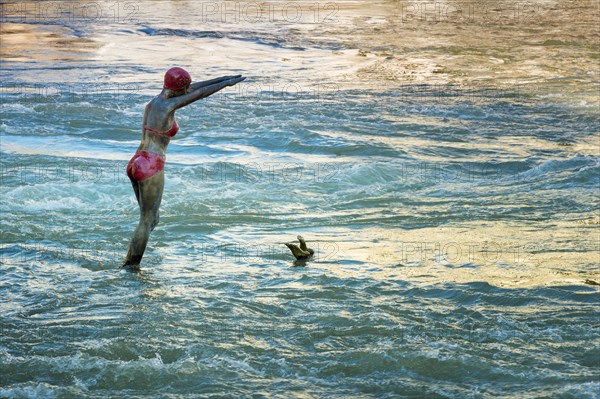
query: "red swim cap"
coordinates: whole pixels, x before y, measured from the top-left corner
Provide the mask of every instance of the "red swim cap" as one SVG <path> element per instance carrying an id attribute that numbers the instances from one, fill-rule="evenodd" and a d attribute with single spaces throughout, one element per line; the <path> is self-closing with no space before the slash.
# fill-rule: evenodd
<path id="1" fill-rule="evenodd" d="M 182 68 L 178 67 L 173 67 L 166 72 L 164 79 L 164 88 L 174 90 L 180 90 L 184 88 L 191 83 L 192 80 L 190 74 Z"/>

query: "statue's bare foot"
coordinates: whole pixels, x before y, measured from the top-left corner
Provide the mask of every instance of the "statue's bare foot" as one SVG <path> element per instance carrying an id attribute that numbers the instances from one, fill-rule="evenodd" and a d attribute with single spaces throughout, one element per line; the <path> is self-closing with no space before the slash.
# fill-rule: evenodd
<path id="1" fill-rule="evenodd" d="M 130 261 L 126 259 L 122 265 L 121 264 L 120 268 L 123 268 L 129 271 L 137 272 L 141 270 L 140 267 L 139 262 L 138 264 L 134 264 L 130 263 Z"/>
<path id="2" fill-rule="evenodd" d="M 140 265 L 138 264 L 130 264 L 124 266 L 127 271 L 134 272 L 140 272 L 141 270 Z"/>

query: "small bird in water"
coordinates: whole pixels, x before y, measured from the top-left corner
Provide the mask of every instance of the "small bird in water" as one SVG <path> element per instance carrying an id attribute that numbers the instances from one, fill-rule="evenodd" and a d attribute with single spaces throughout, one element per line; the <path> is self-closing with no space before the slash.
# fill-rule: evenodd
<path id="1" fill-rule="evenodd" d="M 306 260 L 311 258 L 314 254 L 314 250 L 307 247 L 306 243 L 302 236 L 298 235 L 297 238 L 300 244 L 299 246 L 294 243 L 284 243 L 291 251 L 294 256 L 299 260 Z"/>

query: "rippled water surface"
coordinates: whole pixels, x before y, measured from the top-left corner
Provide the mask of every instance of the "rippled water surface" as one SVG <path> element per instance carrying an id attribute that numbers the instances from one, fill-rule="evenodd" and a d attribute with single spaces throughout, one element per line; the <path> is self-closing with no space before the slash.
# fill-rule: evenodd
<path id="1" fill-rule="evenodd" d="M 78 397 L 469 398 L 600 398 L 598 328 L 600 158 L 597 3 L 589 1 L 495 2 L 430 2 L 395 1 L 357 2 L 211 2 L 166 0 L 125 2 L 2 2 L 1 97 L 0 397 Z M 137 202 L 123 170 L 140 141 L 143 106 L 159 92 L 164 71 L 173 64 L 187 68 L 197 81 L 240 72 L 248 80 L 177 112 L 181 130 L 169 145 L 160 222 L 150 239 L 140 274 L 119 270 L 138 216 Z M 296 262 L 284 245 L 301 233 L 317 253 L 312 261 Z"/>

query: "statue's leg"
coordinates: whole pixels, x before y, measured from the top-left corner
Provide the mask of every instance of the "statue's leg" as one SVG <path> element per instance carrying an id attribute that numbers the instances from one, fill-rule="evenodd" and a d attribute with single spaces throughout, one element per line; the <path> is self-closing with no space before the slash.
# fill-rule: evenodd
<path id="1" fill-rule="evenodd" d="M 132 180 L 132 185 L 137 183 L 137 191 L 134 185 L 140 208 L 140 217 L 138 225 L 132 236 L 127 255 L 123 266 L 127 266 L 133 269 L 138 269 L 147 244 L 150 233 L 155 227 L 159 220 L 159 209 L 162 198 L 164 186 L 164 171 L 160 172 L 140 182 Z"/>

